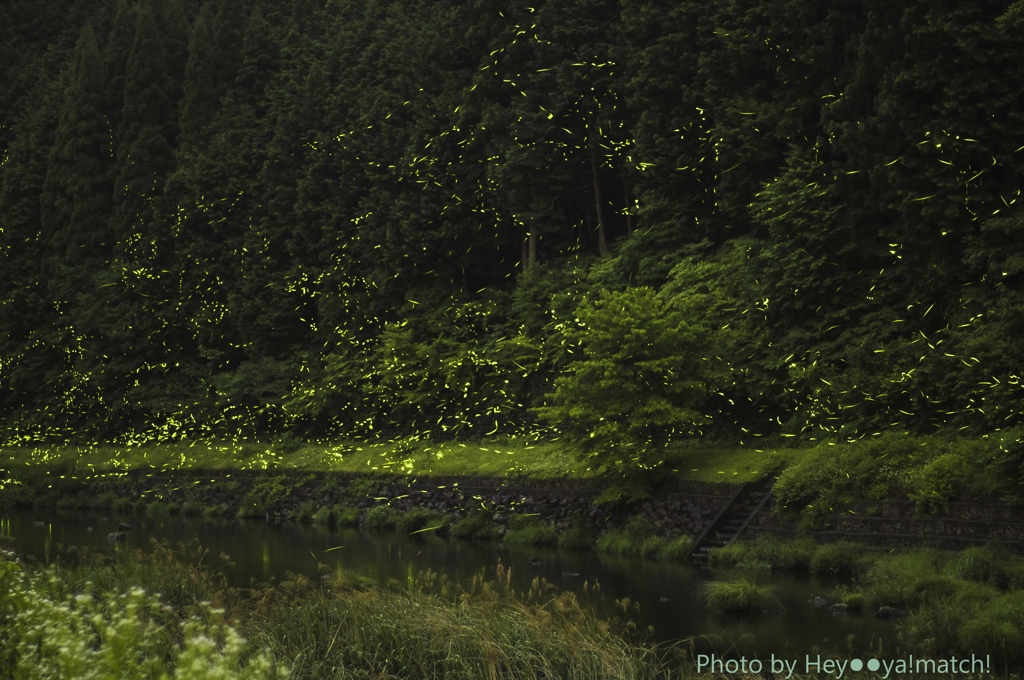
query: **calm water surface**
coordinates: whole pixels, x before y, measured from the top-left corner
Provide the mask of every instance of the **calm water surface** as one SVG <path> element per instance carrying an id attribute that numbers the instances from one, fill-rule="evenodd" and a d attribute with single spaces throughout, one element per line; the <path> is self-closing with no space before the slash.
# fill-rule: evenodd
<path id="1" fill-rule="evenodd" d="M 844 656 L 866 651 L 895 651 L 896 626 L 869 616 L 834 616 L 807 603 L 815 595 L 827 595 L 831 588 L 829 581 L 794 575 L 764 575 L 759 578 L 776 585 L 786 611 L 774 614 L 726 614 L 710 612 L 697 594 L 701 584 L 709 579 L 730 577 L 728 573 L 702 572 L 687 565 L 537 547 L 470 543 L 423 534 L 374 533 L 353 529 L 332 530 L 290 523 L 275 524 L 259 521 L 126 517 L 109 514 L 21 511 L 0 515 L 0 533 L 16 551 L 49 560 L 61 546 L 86 546 L 106 552 L 149 547 L 151 538 L 169 541 L 173 546 L 196 539 L 215 556 L 226 552 L 236 565 L 226 572 L 230 583 L 238 587 L 285 577 L 290 572 L 315 576 L 319 562 L 352 570 L 383 583 L 392 578 L 405 582 L 426 568 L 463 583 L 478 573 L 492 579 L 499 560 L 512 568 L 514 586 L 524 590 L 537 575 L 565 590 L 579 590 L 585 582 L 598 583 L 606 600 L 628 598 L 640 607 L 633 617 L 639 627 L 654 626 L 656 640 L 666 641 L 698 637 L 697 650 L 765 657 L 770 654 L 792 658 L 806 654 L 831 652 Z M 112 545 L 106 538 L 122 520 L 132 525 L 125 544 Z M 542 562 L 532 566 L 531 558 Z"/>

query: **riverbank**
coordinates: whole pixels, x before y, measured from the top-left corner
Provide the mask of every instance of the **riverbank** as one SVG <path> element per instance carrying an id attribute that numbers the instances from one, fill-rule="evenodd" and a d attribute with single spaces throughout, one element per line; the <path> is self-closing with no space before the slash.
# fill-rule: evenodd
<path id="1" fill-rule="evenodd" d="M 39 513 L 88 510 L 108 511 L 121 515 L 230 517 L 352 526 L 416 533 L 429 531 L 469 540 L 495 540 L 583 549 L 597 547 L 611 553 L 682 558 L 692 536 L 699 534 L 726 503 L 732 491 L 732 485 L 679 482 L 639 503 L 595 503 L 605 488 L 592 480 L 542 480 L 472 477 L 420 479 L 397 475 L 276 471 L 177 470 L 163 473 L 137 471 L 98 473 L 87 478 L 36 476 L 0 490 L 0 507 L 35 510 Z"/>
<path id="2" fill-rule="evenodd" d="M 56 565 L 45 569 L 26 566 L 13 554 L 0 552 L 0 667 L 19 677 L 80 677 L 87 668 L 93 677 L 156 678 L 167 672 L 178 678 L 335 678 L 339 679 L 372 677 L 477 679 L 490 677 L 591 679 L 603 677 L 649 679 L 689 677 L 684 649 L 677 645 L 657 646 L 638 634 L 629 620 L 629 603 L 623 603 L 615 616 L 600 616 L 593 605 L 601 594 L 586 586 L 578 592 L 557 591 L 538 578 L 526 592 L 513 589 L 510 572 L 499 564 L 489 576 L 458 584 L 430 571 L 419 572 L 410 583 L 381 588 L 342 570 L 324 570 L 319 581 L 297 576 L 277 584 L 244 589 L 229 588 L 208 554 L 196 544 L 176 551 L 158 545 L 149 551 L 122 552 L 112 557 L 84 551 L 66 551 Z"/>
<path id="3" fill-rule="evenodd" d="M 991 655 L 994 666 L 1005 673 L 1024 661 L 1024 558 L 997 548 L 972 547 L 958 552 L 924 547 L 888 550 L 852 542 L 820 544 L 809 538 L 787 539 L 763 535 L 754 541 L 739 542 L 710 552 L 711 567 L 739 569 L 751 579 L 764 572 L 793 572 L 835 576 L 835 587 L 813 599 L 816 607 L 828 607 L 837 617 L 861 611 L 883 618 L 899 618 L 900 638 L 907 652 L 933 659 L 948 655 Z"/>
<path id="4" fill-rule="evenodd" d="M 1024 437 L 1015 431 L 973 439 L 948 439 L 890 434 L 855 443 L 780 450 L 695 448 L 675 450 L 661 472 L 645 485 L 625 489 L 597 476 L 553 442 L 527 438 L 438 443 L 408 440 L 311 444 L 283 437 L 273 442 L 183 443 L 139 446 L 48 446 L 0 448 L 0 507 L 110 510 L 123 514 L 222 516 L 444 532 L 463 538 L 590 547 L 628 554 L 678 556 L 686 553 L 686 542 L 701 535 L 741 484 L 767 469 L 779 471 L 771 499 L 744 523 L 746 534 L 813 535 L 822 541 L 852 540 L 896 547 L 926 542 L 963 547 L 998 540 L 1011 549 L 1024 549 L 1024 522 L 1018 521 L 1023 487 L 1012 473 L 1024 453 Z"/>

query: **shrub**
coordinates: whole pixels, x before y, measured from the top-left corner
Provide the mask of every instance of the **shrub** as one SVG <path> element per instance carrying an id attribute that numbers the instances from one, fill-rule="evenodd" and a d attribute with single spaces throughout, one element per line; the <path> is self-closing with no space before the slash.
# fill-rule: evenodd
<path id="1" fill-rule="evenodd" d="M 691 546 L 691 541 L 690 537 L 684 535 L 667 541 L 663 544 L 658 553 L 658 557 L 666 559 L 676 560 L 680 560 L 684 558 L 688 552 Z"/>
<path id="2" fill-rule="evenodd" d="M 941 559 L 938 553 L 929 549 L 916 549 L 905 553 L 888 556 L 875 562 L 867 571 L 863 578 L 865 584 L 864 595 L 868 602 L 875 607 L 885 605 L 897 607 L 904 607 L 916 602 L 915 588 L 920 581 L 938 575 L 938 565 Z"/>
<path id="3" fill-rule="evenodd" d="M 585 529 L 578 527 L 572 527 L 562 532 L 558 537 L 558 547 L 562 549 L 571 550 L 581 550 L 588 549 L 593 545 L 594 540 L 591 534 Z"/>
<path id="4" fill-rule="evenodd" d="M 849 577 L 856 575 L 866 568 L 868 560 L 864 553 L 864 547 L 848 542 L 835 543 L 818 546 L 814 552 L 809 564 L 810 572 L 818 574 L 828 574 Z"/>
<path id="5" fill-rule="evenodd" d="M 111 511 L 118 514 L 122 514 L 126 515 L 133 514 L 135 510 L 135 503 L 128 498 L 120 497 L 111 504 Z"/>
<path id="6" fill-rule="evenodd" d="M 1024 584 L 1024 561 L 1004 551 L 977 547 L 973 547 L 964 550 L 951 559 L 944 567 L 943 572 L 955 578 L 990 585 L 1003 590 L 1016 589 Z"/>
<path id="7" fill-rule="evenodd" d="M 69 511 L 77 509 L 79 506 L 79 501 L 77 497 L 73 496 L 64 496 L 57 502 L 57 509 L 61 511 Z"/>
<path id="8" fill-rule="evenodd" d="M 388 505 L 379 505 L 370 509 L 367 513 L 364 520 L 364 525 L 371 530 L 391 530 L 395 528 L 397 522 L 395 513 Z"/>
<path id="9" fill-rule="evenodd" d="M 340 504 L 334 507 L 336 522 L 338 526 L 357 526 L 361 515 L 359 508 Z"/>
<path id="10" fill-rule="evenodd" d="M 612 554 L 625 555 L 632 554 L 634 547 L 634 543 L 627 531 L 619 529 L 614 529 L 608 531 L 599 537 L 597 541 L 597 547 L 600 551 Z"/>
<path id="11" fill-rule="evenodd" d="M 293 519 L 298 522 L 307 524 L 312 522 L 317 508 L 313 502 L 307 501 L 301 504 L 296 510 L 293 516 Z"/>
<path id="12" fill-rule="evenodd" d="M 861 611 L 865 605 L 865 599 L 862 593 L 851 593 L 842 598 L 842 603 L 846 605 L 847 609 L 854 611 Z"/>
<path id="13" fill-rule="evenodd" d="M 1002 659 L 1005 664 L 1009 662 L 1016 662 L 1024 658 L 1024 632 L 1012 622 L 989 615 L 982 615 L 965 623 L 958 631 L 958 639 L 963 649 L 974 649 L 985 650 L 992 653 L 998 659 Z"/>
<path id="14" fill-rule="evenodd" d="M 645 558 L 649 558 L 658 554 L 664 546 L 664 539 L 657 536 L 649 536 L 641 543 L 638 551 L 639 555 Z"/>
<path id="15" fill-rule="evenodd" d="M 509 522 L 510 529 L 504 536 L 504 542 L 511 543 L 538 545 L 555 545 L 558 541 L 558 535 L 555 527 L 541 522 L 535 517 L 513 516 Z"/>
<path id="16" fill-rule="evenodd" d="M 422 529 L 428 526 L 440 525 L 443 524 L 443 518 L 437 513 L 425 508 L 414 507 L 402 514 L 397 519 L 397 523 L 400 529 L 406 533 L 411 533 Z"/>
<path id="17" fill-rule="evenodd" d="M 453 537 L 470 540 L 487 540 L 497 538 L 500 533 L 499 527 L 490 521 L 489 516 L 485 513 L 472 513 L 453 524 L 450 532 Z"/>
<path id="18" fill-rule="evenodd" d="M 776 587 L 768 585 L 760 585 L 746 579 L 738 579 L 729 581 L 709 581 L 701 586 L 700 592 L 708 600 L 708 608 L 717 611 L 726 612 L 759 611 L 772 607 L 781 607 L 775 595 Z"/>
<path id="19" fill-rule="evenodd" d="M 197 500 L 187 500 L 182 504 L 181 511 L 181 515 L 187 517 L 195 517 L 202 516 L 206 509 L 203 503 Z"/>
<path id="20" fill-rule="evenodd" d="M 622 475 L 661 465 L 667 444 L 695 433 L 704 421 L 702 408 L 709 368 L 701 359 L 702 328 L 688 324 L 685 314 L 669 307 L 653 289 L 639 285 L 619 292 L 605 290 L 597 299 L 585 299 L 574 312 L 577 323 L 565 326 L 568 340 L 583 349 L 555 381 L 555 393 L 547 395 L 548 405 L 535 409 L 542 420 L 561 427 L 572 448 L 590 465 Z"/>
<path id="21" fill-rule="evenodd" d="M 338 514 L 334 507 L 323 506 L 313 515 L 312 520 L 315 524 L 330 526 L 334 526 L 337 524 Z"/>
<path id="22" fill-rule="evenodd" d="M 47 493 L 35 497 L 33 501 L 33 507 L 37 509 L 50 508 L 54 507 L 61 500 L 61 496 L 58 492 L 52 491 L 48 491 Z"/>
<path id="23" fill-rule="evenodd" d="M 8 482 L 0 490 L 0 510 L 5 510 L 19 508 L 30 507 L 35 499 L 35 491 L 29 486 L 24 484 Z"/>
<path id="24" fill-rule="evenodd" d="M 636 555 L 644 557 L 667 556 L 678 550 L 681 544 L 676 545 L 681 539 L 668 543 L 662 538 L 654 535 L 650 522 L 641 515 L 635 515 L 628 520 L 624 528 L 610 530 L 597 539 L 597 549 L 613 554 L 628 555 Z M 688 537 L 686 545 L 688 549 Z"/>
<path id="25" fill-rule="evenodd" d="M 736 542 L 721 548 L 713 549 L 709 556 L 709 566 L 763 567 L 767 564 L 768 570 L 785 571 L 808 571 L 817 546 L 812 539 L 798 539 L 790 541 L 781 541 L 770 536 L 762 536 L 753 541 Z"/>
<path id="26" fill-rule="evenodd" d="M 126 592 L 95 595 L 90 592 L 54 596 L 48 589 L 61 581 L 55 571 L 47 574 L 23 574 L 17 566 L 0 560 L 0 609 L 16 608 L 18 623 L 5 631 L 5 643 L 0 660 L 11 677 L 28 678 L 59 677 L 122 678 L 134 680 L 167 676 L 167 661 L 175 671 L 174 676 L 206 680 L 267 679 L 287 676 L 286 668 L 274 665 L 265 650 L 246 650 L 246 643 L 234 629 L 226 625 L 217 610 L 204 610 L 204 620 L 192 619 L 183 627 L 182 648 L 172 644 L 177 632 L 161 626 L 155 613 L 161 611 L 161 602 L 137 587 Z"/>
<path id="27" fill-rule="evenodd" d="M 266 516 L 270 511 L 288 492 L 290 487 L 286 485 L 286 476 L 280 475 L 275 477 L 258 480 L 243 498 L 237 513 L 237 518 L 260 518 Z"/>
<path id="28" fill-rule="evenodd" d="M 167 517 L 172 512 L 177 509 L 175 505 L 171 503 L 160 501 L 155 501 L 146 506 L 145 511 L 146 516 L 151 519 L 159 519 Z"/>
<path id="29" fill-rule="evenodd" d="M 203 517 L 209 519 L 227 517 L 230 513 L 230 508 L 224 503 L 205 507 L 203 511 Z"/>
<path id="30" fill-rule="evenodd" d="M 100 510 L 111 510 L 119 498 L 119 496 L 113 492 L 105 492 L 95 499 L 91 504 L 93 509 Z"/>
<path id="31" fill-rule="evenodd" d="M 954 496 L 955 491 L 967 474 L 967 464 L 958 454 L 948 453 L 938 457 L 923 467 L 914 476 L 912 481 L 913 489 L 908 495 L 911 500 L 915 501 L 918 511 L 935 514 Z"/>

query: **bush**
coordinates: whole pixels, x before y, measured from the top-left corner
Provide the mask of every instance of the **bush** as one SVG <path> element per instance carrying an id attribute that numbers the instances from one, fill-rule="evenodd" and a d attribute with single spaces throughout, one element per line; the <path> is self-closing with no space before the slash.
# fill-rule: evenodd
<path id="1" fill-rule="evenodd" d="M 224 503 L 205 507 L 203 511 L 203 517 L 207 519 L 222 518 L 228 516 L 230 513 L 230 508 Z"/>
<path id="2" fill-rule="evenodd" d="M 982 615 L 965 623 L 958 631 L 958 641 L 963 649 L 973 649 L 984 650 L 991 653 L 995 657 L 1004 661 L 1004 672 L 1006 663 L 1019 662 L 1024 656 L 1024 631 L 1012 622 L 1007 620 L 988 615 Z"/>
<path id="3" fill-rule="evenodd" d="M 933 514 L 938 512 L 953 496 L 956 490 L 965 478 L 968 470 L 966 462 L 957 454 L 948 453 L 938 457 L 923 467 L 914 475 L 912 483 L 913 489 L 907 496 L 915 502 L 918 511 Z"/>
<path id="4" fill-rule="evenodd" d="M 812 573 L 851 577 L 856 575 L 866 568 L 868 561 L 864 553 L 864 547 L 848 542 L 835 543 L 818 546 L 810 561 L 809 568 Z"/>
<path id="5" fill-rule="evenodd" d="M 944 565 L 943 572 L 955 578 L 993 586 L 1002 590 L 1010 590 L 1024 586 L 1024 561 L 1004 551 L 977 547 L 972 547 L 961 552 Z"/>
<path id="6" fill-rule="evenodd" d="M 248 518 L 260 518 L 266 516 L 279 501 L 286 496 L 289 490 L 285 476 L 281 475 L 271 478 L 261 479 L 255 483 L 242 499 L 236 516 L 241 519 Z"/>
<path id="7" fill-rule="evenodd" d="M 4 649 L 0 651 L 0 661 L 11 677 L 28 678 L 123 678 L 127 680 L 167 677 L 167 662 L 175 671 L 174 676 L 204 680 L 268 679 L 288 676 L 286 668 L 275 666 L 266 650 L 247 650 L 245 642 L 236 630 L 225 624 L 217 610 L 205 609 L 203 620 L 194 617 L 183 626 L 180 649 L 172 642 L 180 632 L 160 625 L 161 602 L 136 586 L 126 592 L 95 595 L 91 592 L 65 595 L 67 583 L 61 583 L 55 571 L 45 574 L 24 574 L 17 565 L 0 560 L 0 611 L 17 610 L 17 625 L 5 630 Z M 50 592 L 59 584 L 60 595 Z"/>
<path id="8" fill-rule="evenodd" d="M 444 522 L 444 518 L 437 513 L 426 508 L 415 507 L 408 510 L 397 518 L 397 522 L 400 529 L 407 534 L 432 526 L 441 526 Z"/>
<path id="9" fill-rule="evenodd" d="M 185 517 L 195 517 L 202 516 L 206 509 L 203 503 L 197 500 L 187 500 L 182 504 L 181 511 L 181 515 Z"/>
<path id="10" fill-rule="evenodd" d="M 312 520 L 315 524 L 334 527 L 337 524 L 338 514 L 334 507 L 323 506 L 313 515 Z"/>
<path id="11" fill-rule="evenodd" d="M 165 518 L 177 509 L 175 505 L 171 503 L 160 501 L 154 501 L 145 507 L 145 513 L 148 518 L 153 519 L 160 519 Z"/>
<path id="12" fill-rule="evenodd" d="M 562 549 L 571 550 L 581 550 L 588 549 L 593 545 L 594 540 L 591 534 L 585 529 L 577 527 L 572 527 L 562 532 L 558 537 L 558 547 Z"/>
<path id="13" fill-rule="evenodd" d="M 113 492 L 105 492 L 98 497 L 91 504 L 93 509 L 98 510 L 111 510 L 119 498 L 119 496 Z"/>
<path id="14" fill-rule="evenodd" d="M 664 546 L 664 539 L 657 536 L 648 536 L 640 545 L 638 553 L 641 557 L 650 558 L 660 553 Z"/>
<path id="15" fill-rule="evenodd" d="M 381 531 L 394 529 L 397 522 L 395 512 L 388 506 L 382 504 L 372 508 L 368 511 L 364 520 L 364 525 L 371 530 L 377 530 Z"/>
<path id="16" fill-rule="evenodd" d="M 296 510 L 292 517 L 294 521 L 307 524 L 312 522 L 317 508 L 313 502 L 307 501 L 301 504 Z"/>
<path id="17" fill-rule="evenodd" d="M 35 497 L 33 501 L 33 507 L 37 509 L 50 508 L 55 507 L 62 497 L 59 493 L 51 490 L 44 494 Z"/>
<path id="18" fill-rule="evenodd" d="M 626 555 L 633 554 L 634 548 L 634 543 L 627 531 L 619 529 L 614 529 L 606 532 L 599 537 L 596 544 L 598 550 L 611 554 Z"/>
<path id="19" fill-rule="evenodd" d="M 918 599 L 915 589 L 919 582 L 938 575 L 938 567 L 942 557 L 935 551 L 928 549 L 916 549 L 905 553 L 888 556 L 875 562 L 867 571 L 863 578 L 865 586 L 863 592 L 866 599 L 873 607 L 884 606 L 905 607 L 916 603 Z"/>
<path id="20" fill-rule="evenodd" d="M 120 497 L 115 500 L 111 506 L 111 511 L 117 514 L 129 515 L 135 513 L 135 503 L 128 498 Z"/>
<path id="21" fill-rule="evenodd" d="M 361 513 L 359 508 L 340 504 L 334 507 L 335 519 L 338 526 L 358 526 Z"/>
<path id="22" fill-rule="evenodd" d="M 508 532 L 504 536 L 505 543 L 537 545 L 555 545 L 558 541 L 558 535 L 555 527 L 541 522 L 535 517 L 513 516 L 510 520 Z"/>
<path id="23" fill-rule="evenodd" d="M 753 541 L 736 542 L 721 548 L 712 549 L 709 556 L 709 566 L 734 566 L 742 568 L 758 567 L 778 571 L 808 571 L 817 547 L 812 539 L 800 539 L 789 541 L 781 541 L 771 536 L 762 536 Z"/>
<path id="24" fill-rule="evenodd" d="M 36 495 L 34 490 L 30 487 L 24 484 L 8 482 L 0 490 L 0 510 L 7 510 L 17 508 L 31 507 Z"/>
<path id="25" fill-rule="evenodd" d="M 500 530 L 498 526 L 491 522 L 489 516 L 485 513 L 472 513 L 453 524 L 450 532 L 453 537 L 469 540 L 488 540 L 496 538 L 500 535 Z"/>
<path id="26" fill-rule="evenodd" d="M 862 611 L 865 605 L 865 599 L 862 593 L 851 593 L 842 598 L 842 603 L 846 605 L 847 609 L 853 611 Z"/>
<path id="27" fill-rule="evenodd" d="M 574 314 L 575 324 L 566 324 L 566 341 L 583 349 L 555 381 L 555 393 L 547 395 L 548 405 L 536 409 L 541 419 L 561 428 L 576 453 L 594 467 L 622 476 L 661 465 L 668 443 L 696 434 L 704 420 L 702 406 L 705 398 L 708 363 L 701 360 L 702 329 L 691 325 L 679 310 L 671 309 L 653 289 L 639 285 L 620 292 L 604 290 L 597 299 L 584 299 Z"/>
<path id="28" fill-rule="evenodd" d="M 658 557 L 666 559 L 676 560 L 680 560 L 684 558 L 690 549 L 692 541 L 689 536 L 684 535 L 667 541 L 663 544 L 658 553 Z"/>
<path id="29" fill-rule="evenodd" d="M 636 555 L 646 557 L 660 556 L 662 551 L 666 549 L 666 543 L 664 539 L 653 535 L 653 530 L 649 521 L 641 515 L 635 515 L 628 520 L 624 528 L 611 530 L 600 536 L 596 544 L 599 550 L 613 554 L 626 555 Z"/>
<path id="30" fill-rule="evenodd" d="M 708 608 L 716 611 L 727 612 L 754 611 L 761 611 L 771 607 L 781 607 L 775 595 L 776 587 L 768 585 L 760 585 L 746 579 L 737 579 L 729 581 L 710 581 L 701 586 L 700 591 L 708 602 Z"/>
<path id="31" fill-rule="evenodd" d="M 74 496 L 64 496 L 57 502 L 57 509 L 61 511 L 71 511 L 79 508 L 80 504 L 78 498 Z"/>

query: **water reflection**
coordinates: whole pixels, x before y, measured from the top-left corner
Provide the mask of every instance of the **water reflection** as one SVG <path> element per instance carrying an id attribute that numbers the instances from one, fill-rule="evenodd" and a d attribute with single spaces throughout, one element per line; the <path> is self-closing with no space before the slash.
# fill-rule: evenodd
<path id="1" fill-rule="evenodd" d="M 526 591 L 535 577 L 541 577 L 558 587 L 575 591 L 598 582 L 605 601 L 626 598 L 640 607 L 632 614 L 639 628 L 654 626 L 656 639 L 664 641 L 701 636 L 719 640 L 715 648 L 753 655 L 835 652 L 843 655 L 883 646 L 892 650 L 895 636 L 893 625 L 868 616 L 833 617 L 827 610 L 806 604 L 813 595 L 828 595 L 832 585 L 825 581 L 789 575 L 770 575 L 770 581 L 778 586 L 785 612 L 770 614 L 720 614 L 708 611 L 699 594 L 700 585 L 711 576 L 685 565 L 599 554 L 493 543 L 478 544 L 443 539 L 432 532 L 404 535 L 291 524 L 274 525 L 259 521 L 132 517 L 93 513 L 35 515 L 30 512 L 13 512 L 0 519 L 0 531 L 17 551 L 50 561 L 59 546 L 77 545 L 108 553 L 149 547 L 151 539 L 168 540 L 172 546 L 196 539 L 213 554 L 227 553 L 236 566 L 225 571 L 231 585 L 242 587 L 285 577 L 289 572 L 315 577 L 319 563 L 350 569 L 385 584 L 390 578 L 409 585 L 424 568 L 447 576 L 452 582 L 466 583 L 476 574 L 492 579 L 497 562 L 511 568 L 513 587 Z M 122 521 L 132 524 L 124 543 L 108 544 L 106 535 Z M 710 650 L 712 642 L 706 639 L 698 648 Z"/>

